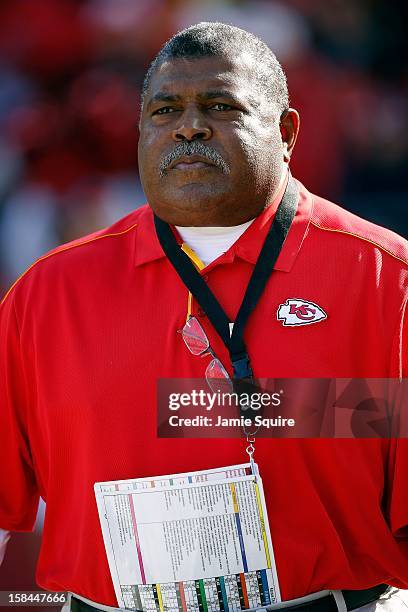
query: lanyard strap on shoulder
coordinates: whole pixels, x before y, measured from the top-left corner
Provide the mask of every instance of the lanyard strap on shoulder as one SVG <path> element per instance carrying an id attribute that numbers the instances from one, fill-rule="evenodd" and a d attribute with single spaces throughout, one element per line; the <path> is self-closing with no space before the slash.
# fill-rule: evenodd
<path id="1" fill-rule="evenodd" d="M 284 195 L 279 205 L 263 245 L 249 282 L 233 327 L 233 331 L 230 337 L 229 320 L 225 312 L 187 255 L 181 249 L 169 225 L 155 215 L 154 219 L 156 232 L 158 239 L 169 260 L 185 285 L 193 295 L 210 320 L 229 352 L 234 372 L 234 379 L 252 378 L 252 372 L 243 337 L 246 323 L 257 304 L 276 263 L 296 212 L 298 196 L 298 187 L 290 175 Z"/>

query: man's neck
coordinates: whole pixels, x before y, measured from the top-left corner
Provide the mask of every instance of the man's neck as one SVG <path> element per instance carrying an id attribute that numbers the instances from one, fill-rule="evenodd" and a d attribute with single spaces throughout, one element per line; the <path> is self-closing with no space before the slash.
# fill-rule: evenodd
<path id="1" fill-rule="evenodd" d="M 175 226 L 183 242 L 187 244 L 198 256 L 206 266 L 228 250 L 240 237 L 255 219 L 250 220 L 237 226 L 216 227 L 212 226 L 205 227 L 201 226 L 188 227 L 182 226 Z M 285 163 L 285 165 L 279 185 L 272 200 L 269 205 L 277 207 L 282 197 L 288 178 L 288 167 Z"/>

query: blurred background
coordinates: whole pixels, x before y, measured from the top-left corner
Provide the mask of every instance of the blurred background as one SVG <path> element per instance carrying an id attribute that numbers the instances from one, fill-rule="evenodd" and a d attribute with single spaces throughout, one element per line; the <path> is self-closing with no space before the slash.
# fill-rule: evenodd
<path id="1" fill-rule="evenodd" d="M 246 28 L 262 37 L 273 48 L 287 73 L 292 105 L 301 112 L 301 132 L 292 163 L 292 172 L 312 191 L 335 201 L 358 214 L 407 236 L 408 106 L 408 2 L 378 0 L 287 0 L 283 2 L 236 0 L 1 0 L 0 9 L 0 294 L 40 255 L 57 245 L 108 225 L 145 202 L 137 171 L 137 149 L 140 88 L 145 70 L 163 42 L 179 29 L 202 20 L 219 20 Z M 34 570 L 44 509 L 41 505 L 35 533 L 13 535 L 0 576 L 0 588 L 28 588 L 34 584 Z"/>

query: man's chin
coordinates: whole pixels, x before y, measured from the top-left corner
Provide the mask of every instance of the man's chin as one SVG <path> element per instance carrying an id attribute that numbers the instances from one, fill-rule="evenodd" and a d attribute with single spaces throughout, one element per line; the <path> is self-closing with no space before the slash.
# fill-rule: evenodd
<path id="1" fill-rule="evenodd" d="M 157 216 L 165 221 L 174 225 L 187 226 L 201 226 L 222 225 L 221 221 L 226 215 L 226 211 L 222 210 L 226 205 L 225 195 L 214 194 L 213 190 L 203 189 L 202 186 L 188 185 L 182 190 L 178 190 L 170 194 L 166 194 L 166 198 L 157 202 L 157 204 L 150 204 Z"/>
<path id="2" fill-rule="evenodd" d="M 178 185 L 174 189 L 174 193 L 186 200 L 186 203 L 193 205 L 199 200 L 200 202 L 209 204 L 213 199 L 217 199 L 220 195 L 220 191 L 213 182 L 205 181 L 207 182 L 190 182 Z M 225 187 L 221 191 L 226 194 Z"/>
<path id="3" fill-rule="evenodd" d="M 174 186 L 166 191 L 165 198 L 168 207 L 174 207 L 175 209 L 192 210 L 190 211 L 198 210 L 216 208 L 224 201 L 229 191 L 224 186 L 220 186 L 214 183 L 204 182 L 192 182 L 181 185 Z"/>

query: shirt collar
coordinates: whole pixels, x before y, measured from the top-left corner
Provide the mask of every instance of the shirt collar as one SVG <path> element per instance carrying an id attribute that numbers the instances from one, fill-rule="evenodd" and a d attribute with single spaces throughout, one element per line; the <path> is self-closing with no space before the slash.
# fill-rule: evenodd
<path id="1" fill-rule="evenodd" d="M 268 206 L 264 210 L 230 249 L 205 268 L 206 272 L 217 265 L 232 262 L 236 256 L 252 264 L 256 263 L 260 250 L 282 197 L 286 186 L 286 180 L 272 203 Z M 306 235 L 312 212 L 312 196 L 299 181 L 296 181 L 299 191 L 299 196 L 296 214 L 274 269 L 286 272 L 290 271 Z M 135 265 L 139 266 L 166 257 L 155 233 L 153 211 L 148 205 L 141 210 L 135 235 Z"/>

